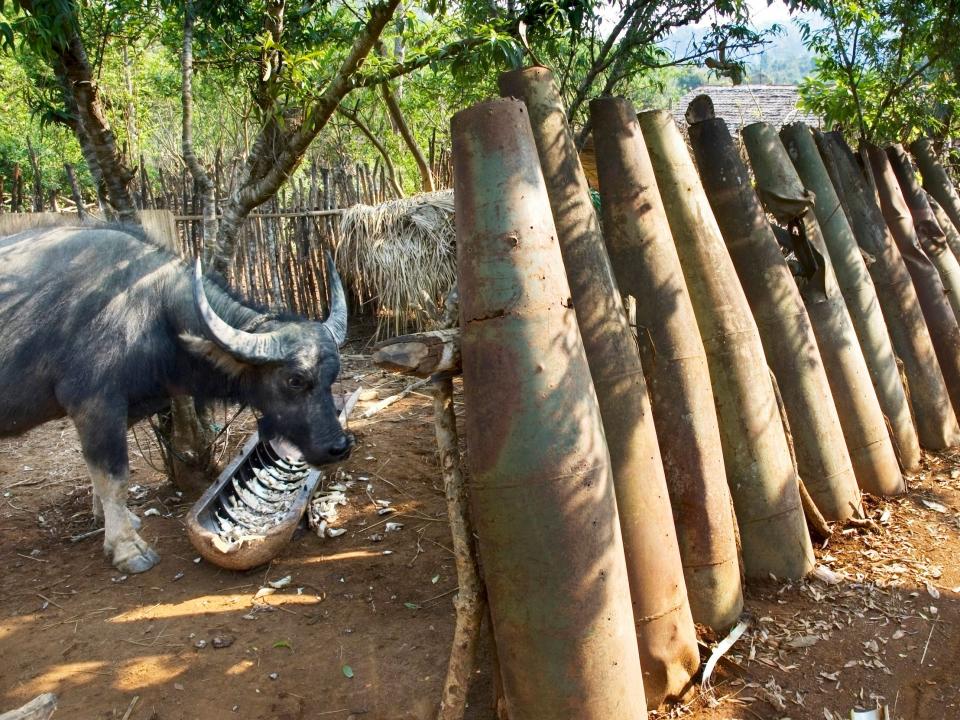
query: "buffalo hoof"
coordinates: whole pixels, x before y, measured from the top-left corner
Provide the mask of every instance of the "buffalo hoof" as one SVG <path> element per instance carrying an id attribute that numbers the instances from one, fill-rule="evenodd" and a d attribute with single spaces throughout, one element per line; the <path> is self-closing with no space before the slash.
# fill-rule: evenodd
<path id="1" fill-rule="evenodd" d="M 160 561 L 160 555 L 155 551 L 142 539 L 138 538 L 136 540 L 118 544 L 113 553 L 113 565 L 120 571 L 127 574 L 135 574 L 144 572 L 150 569 Z"/>

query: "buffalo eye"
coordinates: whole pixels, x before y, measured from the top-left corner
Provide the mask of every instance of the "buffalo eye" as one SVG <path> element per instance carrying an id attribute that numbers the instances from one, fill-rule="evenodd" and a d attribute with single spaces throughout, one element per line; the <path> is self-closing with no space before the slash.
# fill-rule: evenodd
<path id="1" fill-rule="evenodd" d="M 289 375 L 287 379 L 287 386 L 291 389 L 297 391 L 305 390 L 308 386 L 308 379 L 304 376 L 300 374 Z"/>

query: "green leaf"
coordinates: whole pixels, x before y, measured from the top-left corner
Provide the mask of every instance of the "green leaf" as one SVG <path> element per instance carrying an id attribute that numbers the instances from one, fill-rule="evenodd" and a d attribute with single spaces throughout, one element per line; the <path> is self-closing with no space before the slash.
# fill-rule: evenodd
<path id="1" fill-rule="evenodd" d="M 289 641 L 285 640 L 281 640 L 274 643 L 273 646 L 275 648 L 283 648 L 292 649 L 291 645 L 290 645 Z"/>
<path id="2" fill-rule="evenodd" d="M 351 666 L 344 664 L 341 669 L 343 674 L 346 678 L 351 679 L 354 677 L 354 672 Z"/>
<path id="3" fill-rule="evenodd" d="M 421 609 L 422 606 L 418 604 L 410 602 L 405 602 L 404 605 L 407 608 L 412 610 L 416 610 Z"/>

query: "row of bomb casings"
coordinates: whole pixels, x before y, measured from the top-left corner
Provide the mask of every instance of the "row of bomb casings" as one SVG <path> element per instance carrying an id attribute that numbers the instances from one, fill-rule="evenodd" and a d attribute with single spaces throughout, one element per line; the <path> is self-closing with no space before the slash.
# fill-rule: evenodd
<path id="1" fill-rule="evenodd" d="M 688 112 L 693 159 L 670 115 L 656 111 L 639 114 L 623 99 L 602 98 L 591 103 L 604 233 L 596 217 L 559 97 L 548 71 L 535 67 L 501 77 L 502 100 L 479 104 L 453 117 L 463 367 L 473 504 L 510 717 L 635 718 L 684 691 L 699 666 L 694 621 L 723 631 L 742 611 L 741 560 L 746 578 L 802 578 L 815 564 L 801 503 L 803 487 L 827 520 L 861 515 L 860 492 L 893 495 L 905 491 L 902 472 L 917 468 L 920 445 L 936 450 L 958 443 L 955 404 L 960 390 L 960 332 L 943 284 L 952 290 L 957 266 L 937 217 L 915 182 L 903 149 L 865 148 L 863 169 L 840 137 L 791 124 L 779 135 L 768 124 L 751 125 L 742 133 L 756 178 L 756 189 L 723 122 L 713 117 L 708 99 L 697 99 Z M 626 321 L 619 292 L 636 297 L 636 339 Z M 905 392 L 896 358 L 902 361 L 909 392 Z M 765 209 L 787 227 L 771 227 Z M 795 256 L 787 265 L 783 245 Z"/>

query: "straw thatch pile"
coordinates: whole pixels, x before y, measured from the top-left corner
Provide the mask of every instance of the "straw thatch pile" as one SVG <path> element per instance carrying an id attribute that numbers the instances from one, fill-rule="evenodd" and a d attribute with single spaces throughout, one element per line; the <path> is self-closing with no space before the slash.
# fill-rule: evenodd
<path id="1" fill-rule="evenodd" d="M 362 303 L 373 302 L 378 318 L 377 336 L 388 332 L 396 334 L 424 329 L 437 314 L 437 310 L 456 278 L 456 262 L 453 190 L 445 190 L 386 202 L 375 206 L 357 205 L 343 212 L 340 222 L 340 241 L 337 251 L 337 267 Z"/>

